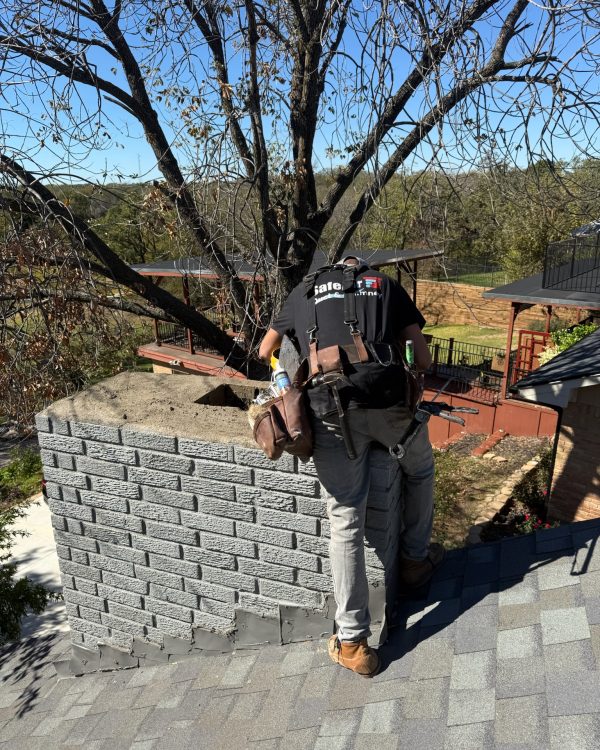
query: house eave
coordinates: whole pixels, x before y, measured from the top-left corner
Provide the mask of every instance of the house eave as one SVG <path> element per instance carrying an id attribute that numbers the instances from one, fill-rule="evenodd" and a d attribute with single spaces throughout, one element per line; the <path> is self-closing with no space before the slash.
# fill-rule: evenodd
<path id="1" fill-rule="evenodd" d="M 580 388 L 592 386 L 600 384 L 600 373 L 579 378 L 546 383 L 523 388 L 516 387 L 520 397 L 526 400 L 547 405 L 556 408 L 565 408 L 569 402 L 572 391 Z"/>

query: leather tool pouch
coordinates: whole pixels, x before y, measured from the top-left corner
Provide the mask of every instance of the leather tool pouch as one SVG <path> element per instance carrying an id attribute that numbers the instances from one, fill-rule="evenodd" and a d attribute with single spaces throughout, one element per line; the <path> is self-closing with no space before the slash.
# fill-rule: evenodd
<path id="1" fill-rule="evenodd" d="M 253 428 L 253 437 L 258 445 L 271 460 L 278 460 L 284 451 L 308 460 L 313 454 L 313 438 L 311 426 L 305 401 L 302 376 L 307 371 L 304 362 L 294 377 L 293 385 L 280 396 L 266 403 L 263 410 L 256 418 Z"/>
<path id="2" fill-rule="evenodd" d="M 324 348 L 318 351 L 317 358 L 319 369 L 324 375 L 332 372 L 342 372 L 343 370 L 340 347 L 335 345 Z"/>

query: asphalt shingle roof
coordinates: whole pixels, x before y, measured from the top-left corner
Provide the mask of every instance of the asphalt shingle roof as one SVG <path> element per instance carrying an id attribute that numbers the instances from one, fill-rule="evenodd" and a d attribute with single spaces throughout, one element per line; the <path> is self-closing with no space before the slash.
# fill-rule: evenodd
<path id="1" fill-rule="evenodd" d="M 597 750 L 600 743 L 600 525 L 600 519 L 540 531 L 530 535 L 451 552 L 436 575 L 425 600 L 404 602 L 397 614 L 398 624 L 381 650 L 385 668 L 373 680 L 365 680 L 329 662 L 324 640 L 207 656 L 172 664 L 58 680 L 50 663 L 68 649 L 68 642 L 52 635 L 0 649 L 0 748 L 9 750 L 81 747 L 94 750 L 194 748 L 282 750 L 383 749 L 439 750 L 528 748 L 534 750 Z"/>
<path id="2" fill-rule="evenodd" d="M 516 384 L 517 389 L 534 387 L 539 385 L 600 375 L 600 328 L 553 358 L 546 364 L 531 373 Z"/>

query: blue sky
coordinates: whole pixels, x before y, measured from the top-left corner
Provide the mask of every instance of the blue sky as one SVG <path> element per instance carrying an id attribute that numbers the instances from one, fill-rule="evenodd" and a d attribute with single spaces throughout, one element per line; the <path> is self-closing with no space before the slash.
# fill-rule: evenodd
<path id="1" fill-rule="evenodd" d="M 28 167 L 56 170 L 55 179 L 62 179 L 113 181 L 148 180 L 159 176 L 151 149 L 146 142 L 139 124 L 119 108 L 104 99 L 102 106 L 104 115 L 99 137 L 92 145 L 90 141 L 79 143 L 72 139 L 62 143 L 53 141 L 51 136 L 45 137 L 41 148 L 35 131 L 46 124 L 52 94 L 40 79 L 34 82 L 11 87 L 3 85 L 0 112 L 5 141 L 16 151 L 29 155 Z M 335 114 L 324 112 L 329 121 L 319 131 L 315 144 L 315 165 L 318 170 L 344 163 L 344 157 L 328 158 L 327 151 L 329 146 L 344 147 L 348 142 L 347 133 L 340 134 L 339 124 L 343 118 L 352 125 L 352 116 L 366 124 L 373 111 L 368 108 L 361 113 L 357 103 L 341 107 Z M 489 137 L 480 141 L 460 139 L 453 142 L 450 127 L 443 131 L 446 149 L 442 159 L 448 169 L 459 168 L 467 162 L 476 163 L 481 153 L 490 147 Z M 75 119 L 90 118 L 89 134 L 95 129 L 96 92 L 79 85 L 70 102 Z M 89 61 L 106 78 L 124 86 L 123 74 L 113 71 L 114 61 L 102 52 L 89 55 Z M 193 157 L 177 146 L 181 121 L 176 115 L 167 133 L 184 165 L 193 163 Z M 568 159 L 577 154 L 577 148 L 566 137 L 555 140 L 554 154 L 557 158 Z M 517 124 L 515 117 L 498 112 L 490 117 L 491 130 L 502 126 L 507 133 Z M 286 158 L 284 125 L 277 126 L 266 119 L 267 135 L 281 141 L 282 158 Z M 399 79 L 408 62 L 398 51 L 391 61 L 388 84 L 392 75 Z M 534 145 L 538 139 L 542 124 L 540 116 L 532 116 L 526 134 Z M 564 38 L 563 55 L 570 55 L 579 42 L 576 27 Z M 527 159 L 526 150 L 516 142 L 509 147 L 509 155 L 523 167 Z M 206 49 L 200 46 L 194 50 L 196 72 L 209 65 Z M 156 66 L 164 72 L 181 51 L 181 47 L 174 46 Z M 513 91 L 505 96 L 505 108 L 515 110 L 515 101 L 523 98 L 520 87 L 513 86 Z M 243 70 L 241 53 L 235 51 L 230 58 L 232 79 Z M 424 95 L 418 95 L 405 115 L 407 120 L 415 117 L 424 105 Z M 349 56 L 358 57 L 358 42 L 349 35 L 342 50 Z M 420 169 L 431 154 L 431 148 L 424 147 L 420 159 L 416 158 L 407 167 Z M 533 4 L 528 12 L 534 27 L 544 13 Z M 493 20 L 480 28 L 483 37 L 493 34 Z M 576 117 L 565 129 L 577 132 Z M 155 106 L 165 115 L 172 117 L 162 103 Z M 477 118 L 474 113 L 471 134 L 478 130 Z M 543 101 L 550 105 L 552 97 L 548 91 Z M 369 12 L 365 11 L 362 20 L 368 26 Z M 595 38 L 591 53 L 600 51 Z M 3 84 L 10 83 L 5 71 L 2 76 Z M 584 74 L 579 73 L 575 80 L 583 82 Z M 520 54 L 516 47 L 509 52 L 515 56 Z M 600 147 L 600 139 L 593 144 Z M 391 141 L 387 149 L 394 148 Z"/>

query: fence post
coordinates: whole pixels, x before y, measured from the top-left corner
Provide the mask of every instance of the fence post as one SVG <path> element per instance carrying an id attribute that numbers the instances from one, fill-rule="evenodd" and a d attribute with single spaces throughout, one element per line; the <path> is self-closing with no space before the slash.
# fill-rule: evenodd
<path id="1" fill-rule="evenodd" d="M 158 319 L 154 318 L 153 320 L 153 324 L 155 340 L 156 345 L 160 347 L 161 343 L 159 332 Z"/>
<path id="2" fill-rule="evenodd" d="M 452 367 L 453 361 L 454 338 L 452 337 L 448 339 L 448 348 L 447 365 Z"/>

